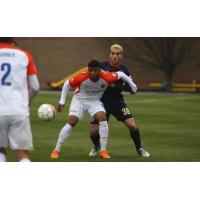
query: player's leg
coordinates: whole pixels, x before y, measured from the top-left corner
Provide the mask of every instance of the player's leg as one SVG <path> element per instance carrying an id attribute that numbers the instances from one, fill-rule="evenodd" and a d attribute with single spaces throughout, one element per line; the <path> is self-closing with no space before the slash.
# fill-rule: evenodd
<path id="1" fill-rule="evenodd" d="M 104 112 L 98 112 L 95 114 L 95 118 L 99 123 L 99 127 L 100 143 L 100 151 L 99 156 L 103 158 L 107 159 L 111 158 L 108 152 L 107 153 L 107 148 L 108 132 L 108 125 L 106 117 L 106 113 Z"/>
<path id="2" fill-rule="evenodd" d="M 6 162 L 6 150 L 8 143 L 8 131 L 7 131 L 9 127 L 8 118 L 7 116 L 0 116 L 0 162 Z"/>
<path id="3" fill-rule="evenodd" d="M 79 119 L 76 116 L 70 115 L 66 124 L 61 130 L 59 134 L 59 135 L 56 146 L 54 150 L 51 155 L 51 158 L 54 159 L 58 158 L 60 155 L 60 153 L 62 146 L 67 139 L 70 135 L 72 131 L 72 130 L 78 122 Z"/>
<path id="4" fill-rule="evenodd" d="M 13 116 L 10 118 L 9 137 L 10 148 L 16 152 L 16 157 L 19 162 L 30 162 L 29 153 L 29 151 L 33 149 L 32 136 L 29 117 L 27 116 L 15 115 L 17 116 Z"/>
<path id="5" fill-rule="evenodd" d="M 59 158 L 62 145 L 63 145 L 66 140 L 70 135 L 73 129 L 81 118 L 82 118 L 84 110 L 84 107 L 80 101 L 74 98 L 73 98 L 71 102 L 70 108 L 69 111 L 69 115 L 68 120 L 66 124 L 61 130 L 59 134 L 58 140 L 57 141 L 56 146 L 52 153 L 50 157 L 53 159 L 55 159 Z"/>
<path id="6" fill-rule="evenodd" d="M 99 122 L 93 117 L 91 121 L 90 132 L 90 138 L 95 148 L 96 146 L 97 148 L 100 147 L 100 143 L 99 141 L 100 137 L 99 132 Z"/>
<path id="7" fill-rule="evenodd" d="M 100 149 L 100 143 L 99 139 L 100 141 L 99 128 L 99 124 L 97 120 L 93 119 L 92 118 L 90 129 L 90 138 L 93 144 L 93 147 L 89 153 L 89 156 L 94 156 L 98 155 L 98 153 Z"/>
<path id="8" fill-rule="evenodd" d="M 99 127 L 99 122 L 93 117 L 91 121 L 90 134 L 90 138 L 94 146 L 91 150 L 89 154 L 89 156 L 95 156 L 97 155 L 99 150 L 100 150 L 100 142 Z M 106 116 L 108 122 L 110 115 L 110 110 L 106 108 L 105 107 L 106 111 Z"/>
<path id="9" fill-rule="evenodd" d="M 100 157 L 105 158 L 111 158 L 106 150 L 108 135 L 108 125 L 106 117 L 106 112 L 104 108 L 103 103 L 100 101 L 93 101 L 95 102 L 90 102 L 88 106 L 87 112 L 99 122 L 99 126 L 100 142 Z"/>
<path id="10" fill-rule="evenodd" d="M 150 156 L 149 152 L 148 152 L 142 148 L 141 141 L 140 132 L 137 126 L 136 125 L 134 118 L 130 118 L 123 121 L 123 122 L 129 130 L 130 134 L 131 137 L 135 145 L 137 153 L 142 156 L 144 157 L 148 157 Z"/>
<path id="11" fill-rule="evenodd" d="M 150 155 L 149 153 L 145 151 L 142 147 L 141 142 L 140 132 L 136 125 L 136 123 L 130 110 L 125 103 L 126 102 L 121 101 L 116 107 L 113 111 L 112 113 L 117 119 L 118 120 L 123 122 L 129 130 L 130 134 L 130 136 L 132 140 L 135 145 L 136 150 L 138 154 L 143 156 L 145 157 L 149 157 Z"/>
<path id="12" fill-rule="evenodd" d="M 130 134 L 131 137 L 135 145 L 137 151 L 142 147 L 141 143 L 141 139 L 139 130 L 136 125 L 135 121 L 133 117 L 127 119 L 126 118 L 123 122 L 129 130 Z"/>

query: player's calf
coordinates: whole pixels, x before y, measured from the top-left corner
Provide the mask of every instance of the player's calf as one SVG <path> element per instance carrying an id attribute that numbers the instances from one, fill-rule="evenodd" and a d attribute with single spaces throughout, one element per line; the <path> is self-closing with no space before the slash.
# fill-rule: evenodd
<path id="1" fill-rule="evenodd" d="M 136 127 L 129 129 L 130 131 L 130 135 L 135 145 L 137 152 L 142 146 L 141 145 L 141 141 L 139 129 Z"/>

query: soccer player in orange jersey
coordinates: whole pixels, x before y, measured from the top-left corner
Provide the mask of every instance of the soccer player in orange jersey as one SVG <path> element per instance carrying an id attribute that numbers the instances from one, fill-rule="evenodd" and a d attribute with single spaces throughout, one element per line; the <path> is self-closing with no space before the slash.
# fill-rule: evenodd
<path id="1" fill-rule="evenodd" d="M 63 87 L 61 96 L 60 101 L 56 109 L 60 112 L 64 109 L 65 102 L 67 94 L 70 88 L 76 88 L 71 103 L 69 111 L 69 115 L 67 123 L 62 129 L 59 135 L 57 143 L 55 148 L 51 155 L 51 159 L 55 159 L 59 157 L 62 145 L 69 136 L 72 130 L 80 119 L 81 119 L 86 111 L 90 116 L 95 118 L 99 123 L 99 129 L 101 149 L 100 148 L 99 156 L 102 158 L 107 159 L 111 158 L 106 148 L 107 144 L 108 132 L 108 126 L 106 116 L 106 112 L 104 108 L 103 103 L 99 100 L 102 96 L 108 85 L 120 79 L 122 79 L 129 84 L 134 94 L 137 90 L 137 86 L 133 83 L 131 79 L 122 72 L 105 72 L 100 70 L 100 64 L 97 60 L 93 60 L 88 63 L 88 70 L 79 74 L 75 77 L 65 82 Z"/>

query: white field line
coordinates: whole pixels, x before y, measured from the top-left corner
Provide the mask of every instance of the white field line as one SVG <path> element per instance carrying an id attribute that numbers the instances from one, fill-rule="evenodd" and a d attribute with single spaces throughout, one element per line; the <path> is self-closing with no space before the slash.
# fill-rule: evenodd
<path id="1" fill-rule="evenodd" d="M 130 102 L 129 103 L 129 104 L 140 103 L 154 103 L 164 101 L 171 101 L 191 99 L 199 99 L 200 101 L 200 95 L 190 96 L 190 94 L 187 96 L 182 96 L 182 94 L 177 94 L 180 96 L 176 96 L 168 97 L 164 98 L 163 96 L 167 94 L 163 94 L 162 96 L 161 94 L 162 98 L 153 98 L 137 101 L 138 100 Z M 40 94 L 48 94 L 57 95 L 61 95 L 61 91 L 40 91 Z M 148 93 L 142 92 L 135 95 L 140 95 L 144 96 L 153 95 L 160 94 L 158 93 L 154 93 L 156 92 Z M 129 93 L 125 93 L 124 96 L 129 95 L 130 95 Z M 73 91 L 69 91 L 69 93 L 73 94 Z M 134 98 L 134 94 L 132 97 Z M 174 93 L 173 95 L 175 95 Z M 185 95 L 184 93 L 183 95 Z"/>
<path id="2" fill-rule="evenodd" d="M 166 101 L 171 101 L 182 100 L 193 99 L 197 99 L 197 98 L 200 100 L 200 98 L 197 97 L 199 97 L 200 97 L 200 96 L 187 96 L 188 97 L 184 96 L 181 96 L 177 97 L 159 98 L 161 99 L 155 98 L 155 99 L 153 98 L 144 100 L 129 102 L 129 104 L 140 103 L 154 103 Z"/>

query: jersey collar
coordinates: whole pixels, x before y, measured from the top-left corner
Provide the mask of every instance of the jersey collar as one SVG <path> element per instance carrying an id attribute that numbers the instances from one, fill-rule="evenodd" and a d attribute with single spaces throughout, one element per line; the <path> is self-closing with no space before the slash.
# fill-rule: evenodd
<path id="1" fill-rule="evenodd" d="M 109 64 L 112 69 L 119 70 L 121 66 L 121 64 L 120 64 L 117 66 L 112 65 L 109 61 Z"/>

